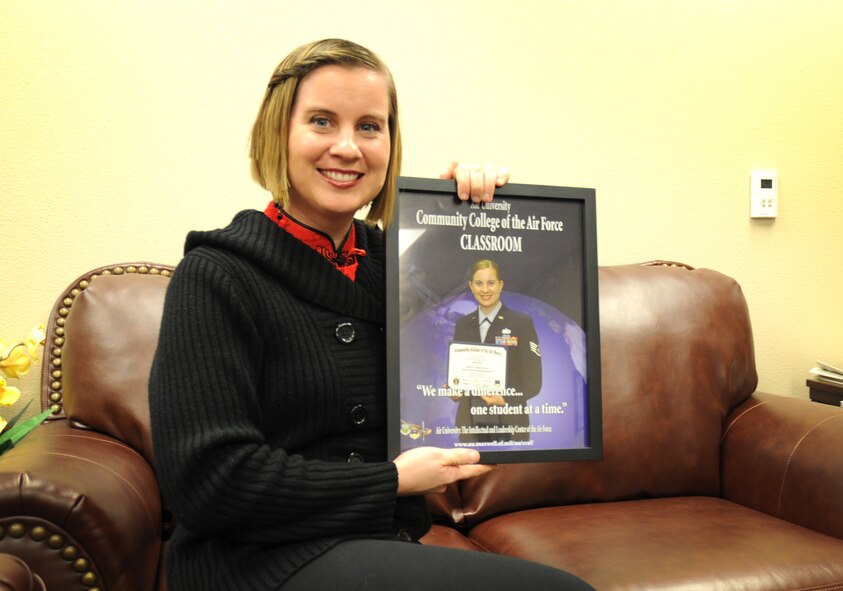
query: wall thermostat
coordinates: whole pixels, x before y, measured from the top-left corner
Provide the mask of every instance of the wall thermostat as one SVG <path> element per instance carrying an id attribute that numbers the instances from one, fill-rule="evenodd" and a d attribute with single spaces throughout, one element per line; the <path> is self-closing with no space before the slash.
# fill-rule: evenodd
<path id="1" fill-rule="evenodd" d="M 778 203 L 778 177 L 776 171 L 753 171 L 751 174 L 751 218 L 775 218 L 777 215 Z"/>

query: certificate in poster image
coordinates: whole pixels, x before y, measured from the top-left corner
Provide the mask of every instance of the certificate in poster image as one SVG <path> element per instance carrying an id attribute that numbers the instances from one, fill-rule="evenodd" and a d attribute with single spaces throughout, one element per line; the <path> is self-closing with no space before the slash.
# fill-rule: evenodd
<path id="1" fill-rule="evenodd" d="M 453 342 L 449 347 L 448 366 L 448 386 L 457 395 L 466 395 L 470 392 L 477 396 L 481 393 L 499 395 L 505 392 L 506 384 L 507 349 L 503 346 Z"/>
<path id="2" fill-rule="evenodd" d="M 602 455 L 602 436 L 594 189 L 509 184 L 497 190 L 491 204 L 457 200 L 453 181 L 401 177 L 392 224 L 387 231 L 387 317 L 388 443 L 390 458 L 417 446 L 470 447 L 480 451 L 481 462 L 494 463 L 597 459 Z"/>

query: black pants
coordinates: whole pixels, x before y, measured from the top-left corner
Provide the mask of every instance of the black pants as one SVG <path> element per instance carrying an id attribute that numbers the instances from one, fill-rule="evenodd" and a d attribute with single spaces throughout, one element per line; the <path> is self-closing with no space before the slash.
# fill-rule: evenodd
<path id="1" fill-rule="evenodd" d="M 283 587 L 283 591 L 468 591 L 474 589 L 488 591 L 514 591 L 526 589 L 537 591 L 555 591 L 560 590 L 585 591 L 594 589 L 582 580 L 566 572 L 536 563 L 507 556 L 402 542 L 377 540 L 356 540 L 343 543 L 307 565 L 290 579 Z"/>

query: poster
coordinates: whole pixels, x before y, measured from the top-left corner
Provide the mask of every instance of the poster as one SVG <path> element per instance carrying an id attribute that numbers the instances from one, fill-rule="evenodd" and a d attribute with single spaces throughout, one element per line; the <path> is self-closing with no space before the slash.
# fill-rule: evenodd
<path id="1" fill-rule="evenodd" d="M 393 222 L 387 233 L 388 444 L 391 457 L 418 446 L 477 448 L 484 463 L 534 462 L 601 458 L 602 440 L 594 189 L 509 184 L 497 190 L 492 204 L 479 204 L 457 200 L 453 181 L 401 177 Z"/>

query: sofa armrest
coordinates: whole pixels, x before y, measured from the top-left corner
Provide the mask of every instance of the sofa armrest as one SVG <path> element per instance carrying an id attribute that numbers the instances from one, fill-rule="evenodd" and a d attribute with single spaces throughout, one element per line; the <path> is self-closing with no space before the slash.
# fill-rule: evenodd
<path id="1" fill-rule="evenodd" d="M 7 591 L 27 590 L 36 591 L 46 591 L 43 582 L 38 576 L 33 574 L 27 564 L 19 557 L 3 553 L 0 556 L 0 589 Z"/>
<path id="2" fill-rule="evenodd" d="M 799 399 L 757 393 L 731 413 L 727 420 L 722 442 L 722 493 L 724 498 L 740 504 L 832 536 L 843 539 L 843 465 L 840 459 L 843 448 L 843 409 Z"/>
<path id="3" fill-rule="evenodd" d="M 83 589 L 93 587 L 109 589 L 154 589 L 160 559 L 162 540 L 162 512 L 160 496 L 154 471 L 140 454 L 117 440 L 104 435 L 71 427 L 65 419 L 42 424 L 15 447 L 0 458 L 0 551 L 22 558 L 35 574 L 43 579 L 48 589 Z"/>

